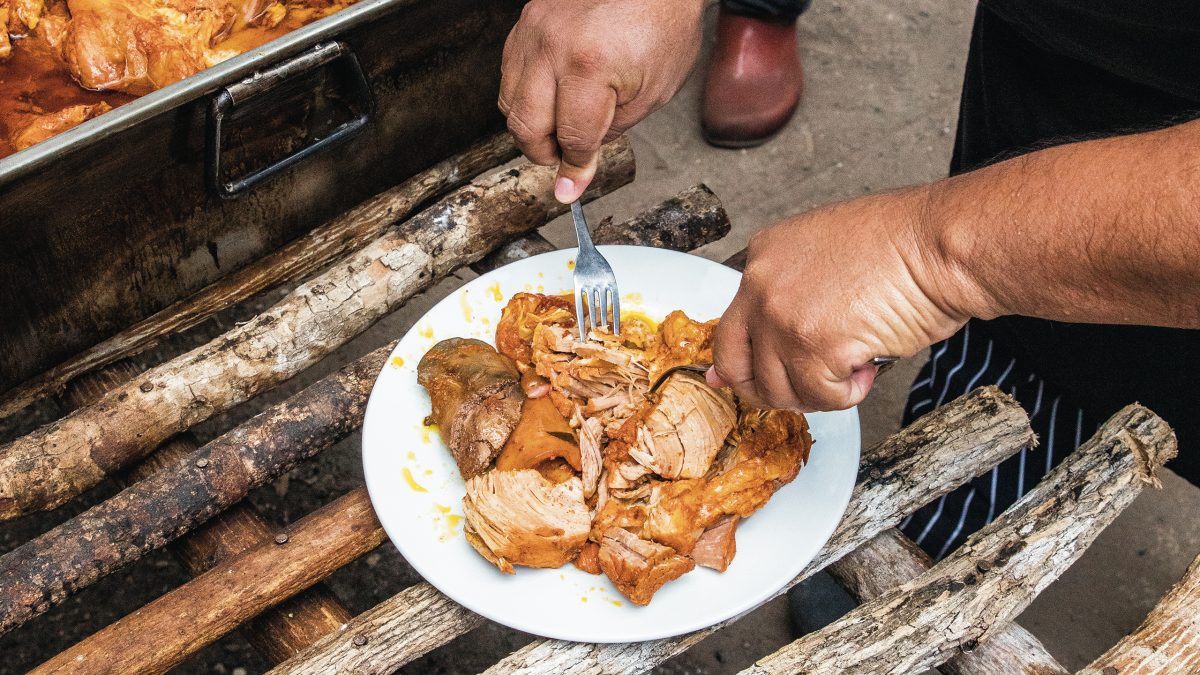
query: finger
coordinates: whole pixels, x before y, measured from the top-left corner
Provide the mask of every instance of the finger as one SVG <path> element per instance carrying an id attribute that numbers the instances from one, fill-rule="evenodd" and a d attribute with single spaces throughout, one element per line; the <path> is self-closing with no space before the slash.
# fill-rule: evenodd
<path id="1" fill-rule="evenodd" d="M 778 340 L 761 333 L 752 332 L 751 337 L 755 389 L 758 397 L 772 408 L 798 410 L 802 405 L 795 389 L 783 356 L 791 346 L 779 344 Z"/>
<path id="2" fill-rule="evenodd" d="M 556 198 L 565 203 L 572 202 L 582 194 L 595 175 L 601 144 L 612 122 L 616 104 L 616 91 L 603 79 L 570 75 L 562 78 L 557 82 L 556 138 L 561 157 L 555 191 Z"/>
<path id="3" fill-rule="evenodd" d="M 742 308 L 744 301 L 740 293 L 733 301 L 722 317 L 715 330 L 713 352 L 714 365 L 708 376 L 710 382 L 716 382 L 731 388 L 740 396 L 755 396 L 753 381 L 753 373 L 750 337 Z"/>
<path id="4" fill-rule="evenodd" d="M 508 108 L 507 116 L 508 128 L 518 146 L 524 155 L 534 163 L 548 166 L 556 164 L 559 160 L 558 148 L 554 135 L 556 85 L 551 71 L 543 65 L 526 62 L 511 95 L 511 99 L 504 99 L 502 106 Z"/>
<path id="5" fill-rule="evenodd" d="M 508 116 L 511 109 L 511 103 L 516 97 L 517 88 L 524 65 L 525 56 L 524 51 L 520 46 L 523 39 L 520 34 L 523 26 L 519 22 L 510 32 L 505 42 L 502 54 L 500 87 L 497 105 L 503 115 Z"/>
<path id="6" fill-rule="evenodd" d="M 788 364 L 790 378 L 797 393 L 801 409 L 817 411 L 840 410 L 849 408 L 861 402 L 870 388 L 870 384 L 874 376 L 874 366 L 867 366 L 865 370 L 852 370 L 848 368 L 843 372 L 833 372 L 823 362 L 810 360 L 802 363 L 793 361 Z"/>

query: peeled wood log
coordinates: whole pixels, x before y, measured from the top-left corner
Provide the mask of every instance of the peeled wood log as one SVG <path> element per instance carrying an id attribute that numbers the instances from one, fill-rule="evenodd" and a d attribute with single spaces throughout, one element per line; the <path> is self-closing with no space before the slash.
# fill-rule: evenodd
<path id="1" fill-rule="evenodd" d="M 359 427 L 370 389 L 394 342 L 367 355 L 207 444 L 189 457 L 0 558 L 0 633 L 5 632 L 115 569 L 172 540 L 244 497 L 250 490 L 270 480 Z M 696 232 L 670 241 L 683 248 L 698 247 L 729 228 L 727 222 L 722 228 L 701 228 Z M 643 221 L 625 233 L 623 241 L 647 241 L 654 236 L 652 223 Z"/>
<path id="2" fill-rule="evenodd" d="M 242 627 L 242 635 L 269 663 L 278 663 L 301 651 L 351 619 L 352 615 L 325 584 L 318 584 L 267 610 Z M 230 559 L 261 543 L 271 541 L 281 531 L 274 527 L 246 500 L 242 500 L 171 546 L 172 550 L 194 577 L 202 574 L 220 562 Z M 119 361 L 77 378 L 68 385 L 63 397 L 72 409 L 89 404 L 114 387 L 129 380 L 140 372 L 127 361 Z M 191 432 L 184 432 L 169 440 L 128 472 L 114 477 L 125 487 L 177 463 L 200 447 Z"/>
<path id="3" fill-rule="evenodd" d="M 1191 563 L 1180 582 L 1164 596 L 1139 627 L 1082 670 L 1078 675 L 1141 675 L 1200 672 L 1200 556 Z"/>
<path id="4" fill-rule="evenodd" d="M 0 557 L 0 633 L 6 632 L 119 567 L 175 539 L 245 497 L 251 491 L 348 435 L 360 426 L 369 390 L 395 342 L 372 352 L 231 430 L 178 462 L 129 487 L 117 495 Z"/>
<path id="5" fill-rule="evenodd" d="M 298 521 L 273 541 L 265 542 L 223 563 L 94 634 L 30 672 L 34 673 L 162 673 L 281 599 L 296 593 L 381 543 L 385 535 L 374 514 L 365 488 L 359 488 Z"/>
<path id="6" fill-rule="evenodd" d="M 566 208 L 552 197 L 553 168 L 525 164 L 473 181 L 304 284 L 259 316 L 202 346 L 147 371 L 135 381 L 110 391 L 100 401 L 0 448 L 0 520 L 55 507 L 97 483 L 108 472 L 130 465 L 171 435 L 242 402 L 305 369 L 456 268 L 474 262 L 507 239 L 540 226 Z M 600 171 L 588 191 L 594 197 L 632 180 L 634 161 L 627 141 L 622 139 L 604 147 Z"/>
<path id="7" fill-rule="evenodd" d="M 962 650 L 968 651 L 1009 622 L 1084 552 L 1099 533 L 1121 513 L 1148 484 L 1157 485 L 1156 472 L 1177 453 L 1174 433 L 1166 423 L 1144 407 L 1131 404 L 1112 417 L 1098 433 L 991 524 L 972 535 L 962 547 L 916 579 L 856 609 L 824 629 L 805 636 L 742 671 L 744 675 L 765 675 L 773 673 L 881 673 L 918 672 L 944 662 Z"/>
<path id="8" fill-rule="evenodd" d="M 933 567 L 933 562 L 923 550 L 896 529 L 889 529 L 828 567 L 828 572 L 861 602 L 873 600 L 918 577 Z M 1006 675 L 1010 673 L 1022 673 L 1040 675 L 1069 675 L 1068 671 L 1051 656 L 1037 638 L 1014 622 L 987 639 L 972 651 L 962 653 L 937 668 L 944 675 Z"/>
<path id="9" fill-rule="evenodd" d="M 347 253 L 366 245 L 390 226 L 407 218 L 415 209 L 438 195 L 462 185 L 475 175 L 512 159 L 518 154 L 509 134 L 503 132 L 418 174 L 406 181 L 372 198 L 246 267 L 217 281 L 188 298 L 179 301 L 83 352 L 0 395 L 0 418 L 10 415 L 37 399 L 62 389 L 72 378 L 143 350 L 166 335 L 191 328 L 220 310 L 273 286 L 302 279 Z"/>

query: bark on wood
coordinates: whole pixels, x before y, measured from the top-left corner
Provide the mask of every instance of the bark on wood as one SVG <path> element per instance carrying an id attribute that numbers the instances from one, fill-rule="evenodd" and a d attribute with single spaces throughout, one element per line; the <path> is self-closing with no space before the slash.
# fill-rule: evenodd
<path id="1" fill-rule="evenodd" d="M 1000 517 L 968 538 L 965 544 L 922 576 L 856 609 L 824 629 L 801 638 L 743 671 L 744 675 L 765 675 L 771 673 L 882 673 L 921 672 L 974 647 L 1007 624 L 1084 552 L 1094 539 L 1149 484 L 1155 484 L 1157 470 L 1177 452 L 1174 434 L 1167 424 L 1144 407 L 1131 405 L 1114 415 L 1099 432 Z"/>
<path id="2" fill-rule="evenodd" d="M 305 458 L 311 456 L 360 426 L 368 392 L 394 343 L 369 354 L 215 440 L 188 457 L 6 555 L 0 558 L 0 634 L 32 617 L 104 575 L 183 534 Z M 678 245 L 692 248 L 710 242 L 704 237 L 717 236 L 717 231 L 706 227 L 693 235 L 673 240 Z M 647 241 L 654 236 L 654 223 L 642 220 L 621 241 Z"/>
<path id="3" fill-rule="evenodd" d="M 264 313 L 212 341 L 144 373 L 133 382 L 108 392 L 100 401 L 0 448 L 0 520 L 59 505 L 96 483 L 108 472 L 128 466 L 173 434 L 244 401 L 307 368 L 457 267 L 474 262 L 504 241 L 534 229 L 565 209 L 551 194 L 554 168 L 526 164 L 473 181 L 302 285 Z M 588 193 L 600 195 L 632 180 L 634 158 L 624 139 L 605 147 L 600 170 Z"/>
<path id="4" fill-rule="evenodd" d="M 716 241 L 728 234 L 731 226 L 726 212 L 719 198 L 704 184 L 698 184 L 624 222 L 616 223 L 607 217 L 593 228 L 593 239 L 598 243 L 609 245 L 620 244 L 648 246 L 683 251 L 689 251 L 705 243 Z M 479 274 L 519 260 L 557 249 L 553 244 L 537 234 L 531 234 L 500 247 L 471 267 Z"/>
<path id="5" fill-rule="evenodd" d="M 873 600 L 928 571 L 934 564 L 927 554 L 898 530 L 889 529 L 828 567 L 828 572 L 861 602 Z M 1051 656 L 1037 638 L 1016 623 L 1011 623 L 971 651 L 960 654 L 937 668 L 944 675 L 1006 675 L 1017 673 L 1032 675 L 1069 675 L 1068 671 Z"/>
<path id="6" fill-rule="evenodd" d="M 925 416 L 865 453 L 857 484 L 846 513 L 829 543 L 809 566 L 781 592 L 845 555 L 923 504 L 946 493 L 1034 441 L 1026 414 L 1015 401 L 992 386 L 977 390 Z M 735 619 L 686 636 L 637 643 L 597 645 L 542 639 L 512 654 L 486 672 L 491 673 L 543 673 L 549 675 L 644 672 L 688 648 Z"/>
<path id="7" fill-rule="evenodd" d="M 11 629 L 117 568 L 173 540 L 245 497 L 251 490 L 267 482 L 359 428 L 370 388 L 394 343 L 374 351 L 233 429 L 176 463 L 131 486 L 119 494 L 0 557 L 0 634 Z"/>
<path id="8" fill-rule="evenodd" d="M 223 636 L 254 615 L 309 586 L 381 543 L 385 535 L 373 512 L 365 488 L 359 488 L 292 525 L 276 540 L 262 543 L 221 564 L 96 633 L 38 667 L 32 673 L 161 673 L 183 661 L 186 657 Z"/>
<path id="9" fill-rule="evenodd" d="M 464 184 L 471 178 L 516 156 L 517 151 L 508 133 L 493 137 L 368 200 L 253 264 L 218 281 L 195 294 L 164 309 L 55 367 L 0 395 L 0 418 L 10 415 L 37 399 L 59 390 L 68 382 L 81 374 L 143 350 L 165 335 L 191 328 L 218 311 L 273 286 L 302 279 L 347 253 L 366 245 L 390 226 L 407 218 L 417 208 L 432 198 Z"/>
<path id="10" fill-rule="evenodd" d="M 1078 675 L 1141 675 L 1200 672 L 1200 556 L 1190 564 L 1182 580 L 1168 592 L 1139 627 L 1087 667 L 1080 671 Z"/>
<path id="11" fill-rule="evenodd" d="M 354 619 L 340 630 L 316 643 L 308 650 L 281 664 L 271 671 L 272 675 L 308 673 L 319 675 L 330 673 L 391 673 L 418 657 L 481 625 L 484 619 L 452 601 L 427 583 L 420 583 L 403 591 Z"/>
<path id="12" fill-rule="evenodd" d="M 242 635 L 270 663 L 279 663 L 304 649 L 350 620 L 352 615 L 325 584 L 318 584 L 264 612 L 242 627 Z M 209 522 L 173 544 L 171 549 L 193 576 L 199 576 L 218 563 L 232 558 L 261 543 L 272 541 L 279 532 L 247 500 L 242 500 Z M 114 387 L 136 376 L 140 372 L 127 361 L 119 361 L 77 378 L 68 385 L 63 397 L 72 409 L 89 404 Z M 125 487 L 177 463 L 200 447 L 191 432 L 184 432 L 169 440 L 131 470 L 115 477 Z"/>

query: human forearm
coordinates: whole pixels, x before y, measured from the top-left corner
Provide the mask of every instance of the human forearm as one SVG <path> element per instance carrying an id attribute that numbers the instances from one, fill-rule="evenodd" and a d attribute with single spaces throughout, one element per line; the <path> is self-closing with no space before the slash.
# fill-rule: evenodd
<path id="1" fill-rule="evenodd" d="M 945 278 L 930 280 L 951 312 L 988 318 L 1011 313 L 1072 322 L 1121 323 L 1200 328 L 1200 122 L 1191 122 L 1159 131 L 1064 145 L 1036 152 L 924 187 L 927 206 L 923 220 L 933 248 L 944 264 L 936 267 Z"/>

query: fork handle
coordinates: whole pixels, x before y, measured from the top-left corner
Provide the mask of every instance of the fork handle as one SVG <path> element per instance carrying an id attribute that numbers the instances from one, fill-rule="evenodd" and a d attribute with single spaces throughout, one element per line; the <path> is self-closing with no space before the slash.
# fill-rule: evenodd
<path id="1" fill-rule="evenodd" d="M 579 249 L 582 253 L 585 250 L 595 250 L 587 223 L 583 213 L 581 203 L 578 199 L 571 203 L 572 218 L 576 231 Z"/>

